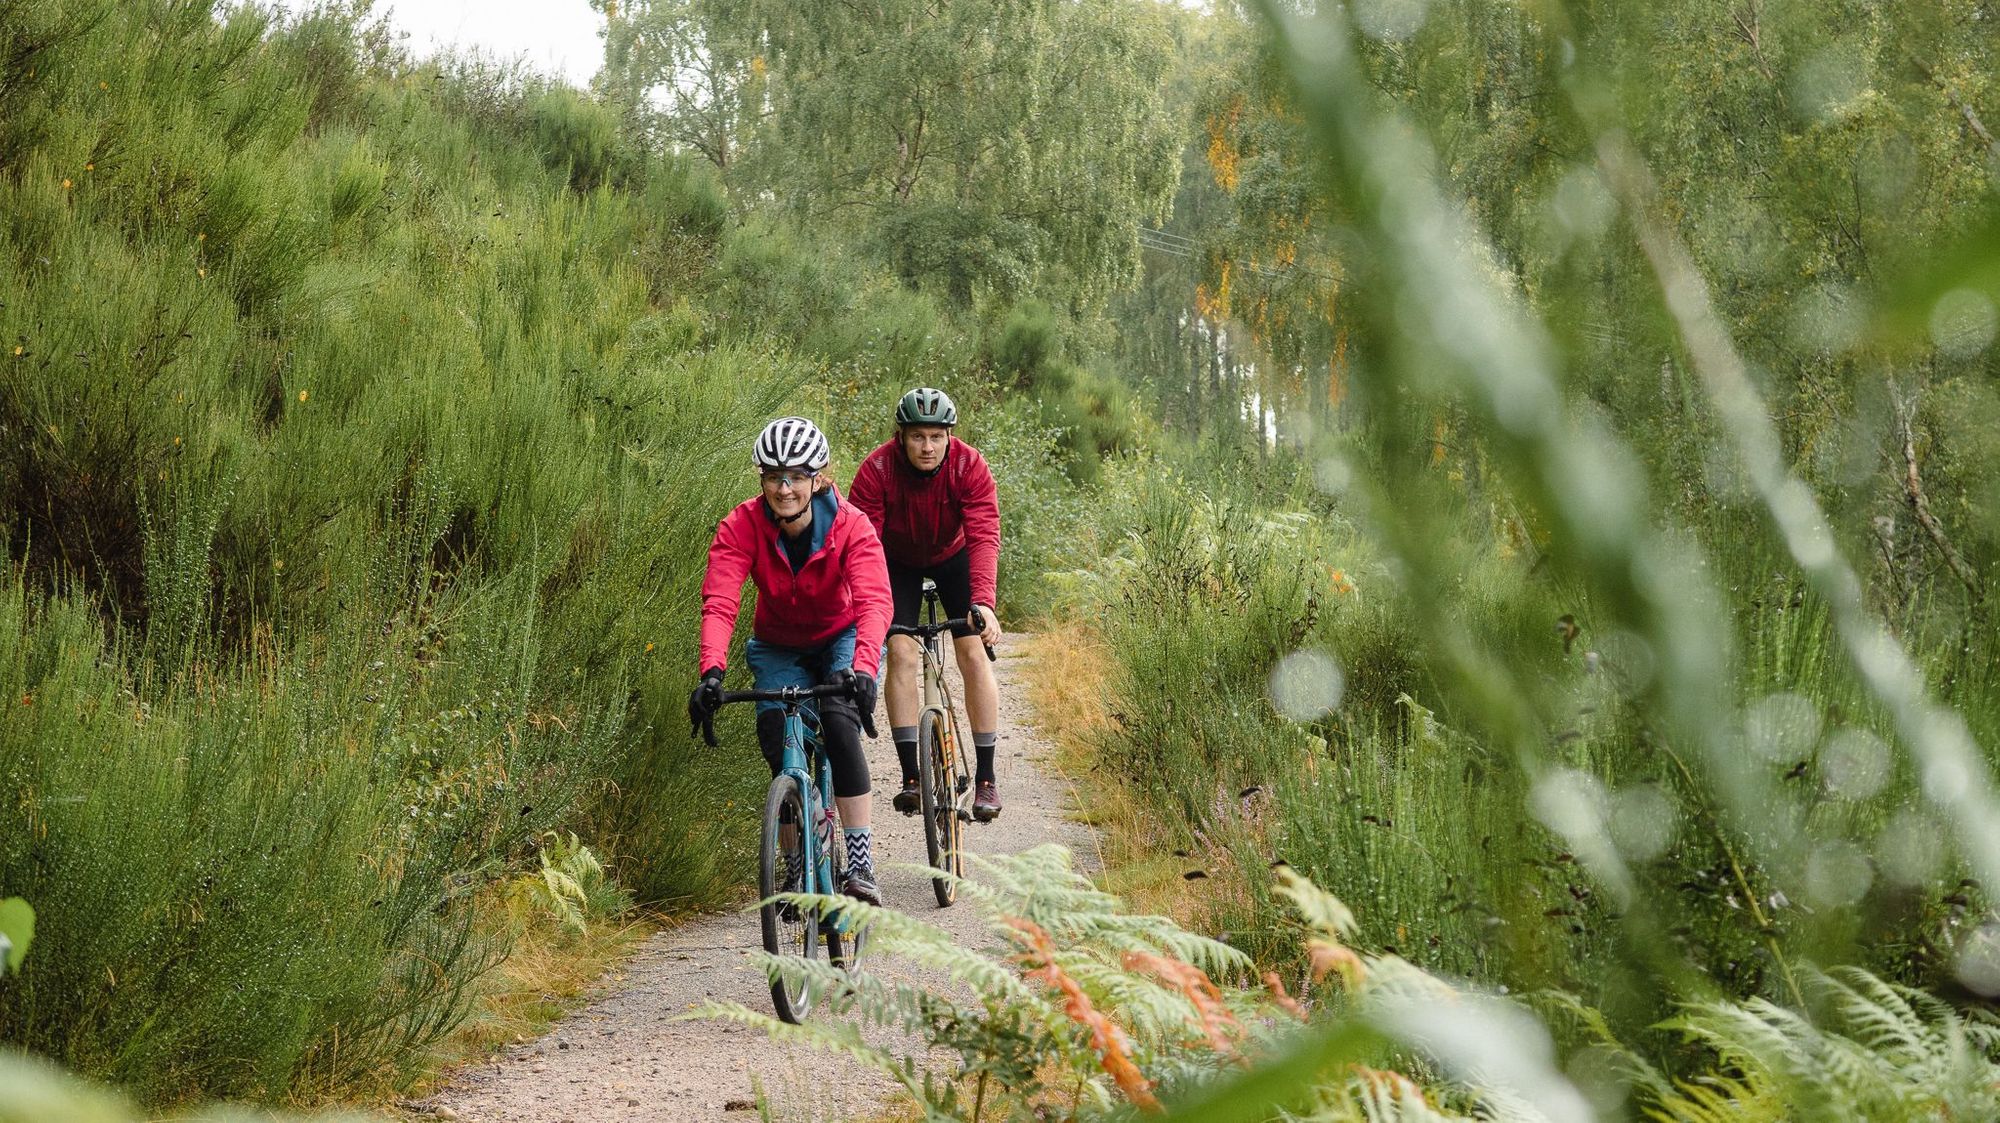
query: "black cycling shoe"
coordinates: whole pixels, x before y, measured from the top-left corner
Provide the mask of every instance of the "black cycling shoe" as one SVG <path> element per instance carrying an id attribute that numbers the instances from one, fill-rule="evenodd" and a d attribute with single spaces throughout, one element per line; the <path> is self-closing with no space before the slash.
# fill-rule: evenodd
<path id="1" fill-rule="evenodd" d="M 914 778 L 904 781 L 901 788 L 892 799 L 892 807 L 897 811 L 907 816 L 913 816 L 919 813 L 921 808 L 920 782 Z"/>
<path id="2" fill-rule="evenodd" d="M 879 888 L 871 876 L 849 871 L 843 876 L 842 887 L 843 894 L 868 904 L 879 907 L 884 903 Z"/>

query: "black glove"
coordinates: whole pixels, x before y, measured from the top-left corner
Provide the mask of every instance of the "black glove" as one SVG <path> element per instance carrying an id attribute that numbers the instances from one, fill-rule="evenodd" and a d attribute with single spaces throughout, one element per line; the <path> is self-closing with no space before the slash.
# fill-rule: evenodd
<path id="1" fill-rule="evenodd" d="M 851 670 L 844 669 L 835 673 L 832 680 L 845 686 L 849 697 L 853 702 L 858 712 L 862 730 L 871 740 L 878 735 L 874 720 L 874 713 L 878 698 L 878 683 L 874 677 L 855 673 Z"/>
<path id="2" fill-rule="evenodd" d="M 688 711 L 691 723 L 691 735 L 700 734 L 709 746 L 714 747 L 719 744 L 713 729 L 713 717 L 722 704 L 722 685 L 723 671 L 719 668 L 711 667 L 703 672 L 700 683 L 690 695 Z"/>

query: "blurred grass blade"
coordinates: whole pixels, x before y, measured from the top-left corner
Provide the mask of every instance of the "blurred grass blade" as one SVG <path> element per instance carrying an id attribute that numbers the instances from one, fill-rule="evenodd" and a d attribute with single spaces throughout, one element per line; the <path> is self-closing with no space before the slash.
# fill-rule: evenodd
<path id="1" fill-rule="evenodd" d="M 1296 1111 L 1312 1099 L 1316 1085 L 1388 1046 L 1388 1040 L 1381 1032 L 1358 1019 L 1346 1019 L 1312 1031 L 1282 1055 L 1231 1078 L 1210 1084 L 1188 1099 L 1168 1105 L 1167 1116 L 1179 1123 L 1262 1123 L 1285 1111 Z"/>

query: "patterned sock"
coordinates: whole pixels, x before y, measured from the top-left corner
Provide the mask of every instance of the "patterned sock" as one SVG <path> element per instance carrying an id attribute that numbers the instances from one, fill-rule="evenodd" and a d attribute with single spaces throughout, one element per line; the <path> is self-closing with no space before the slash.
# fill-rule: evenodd
<path id="1" fill-rule="evenodd" d="M 872 827 L 845 827 L 843 831 L 847 853 L 847 869 L 851 873 L 873 881 Z"/>
<path id="2" fill-rule="evenodd" d="M 892 736 L 902 769 L 903 780 L 906 785 L 917 781 L 919 777 L 919 764 L 917 758 L 917 727 L 893 727 Z"/>
<path id="3" fill-rule="evenodd" d="M 998 736 L 997 732 L 978 733 L 974 732 L 973 737 L 976 759 L 975 782 L 995 782 L 994 760 Z"/>

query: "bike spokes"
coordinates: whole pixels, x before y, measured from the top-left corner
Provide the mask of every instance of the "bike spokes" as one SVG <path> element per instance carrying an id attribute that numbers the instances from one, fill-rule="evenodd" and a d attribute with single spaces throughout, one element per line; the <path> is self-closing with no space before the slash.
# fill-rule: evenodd
<path id="1" fill-rule="evenodd" d="M 960 870 L 960 844 L 951 753 L 948 744 L 948 734 L 935 710 L 928 710 L 920 716 L 919 729 L 920 783 L 928 863 L 941 873 L 956 875 Z M 956 900 L 957 884 L 951 877 L 939 876 L 932 879 L 934 894 L 940 907 L 948 907 Z"/>
<path id="2" fill-rule="evenodd" d="M 793 905 L 769 900 L 776 893 L 801 891 L 807 866 L 806 818 L 803 788 L 792 775 L 781 775 L 773 780 L 768 793 L 760 858 L 760 921 L 765 950 L 774 955 L 812 960 L 818 953 L 819 927 L 817 919 Z M 799 1023 L 810 1010 L 811 995 L 803 983 L 788 982 L 782 975 L 773 975 L 771 990 L 777 1015 L 784 1021 Z"/>

